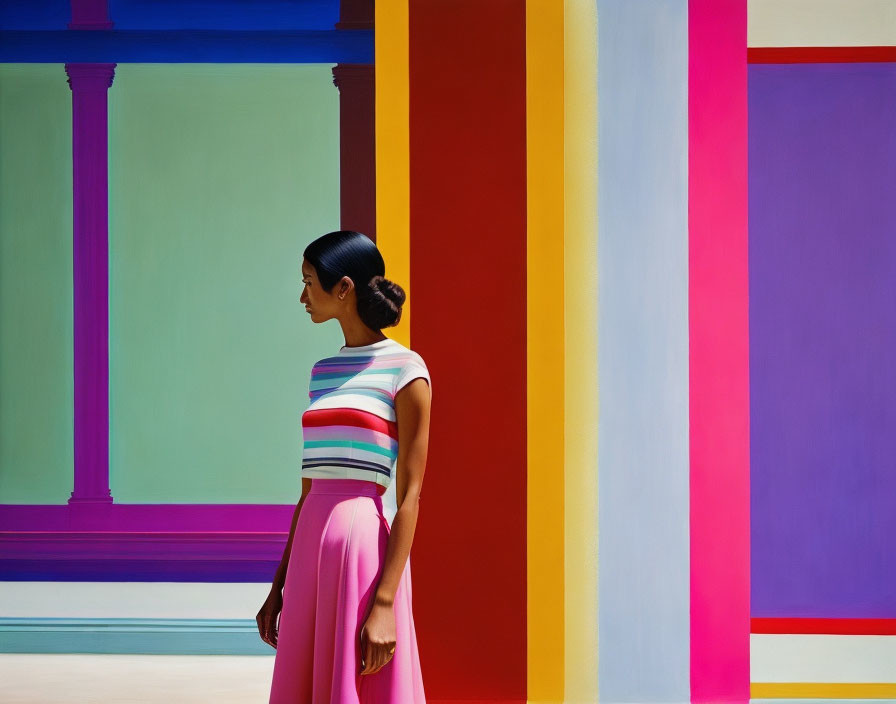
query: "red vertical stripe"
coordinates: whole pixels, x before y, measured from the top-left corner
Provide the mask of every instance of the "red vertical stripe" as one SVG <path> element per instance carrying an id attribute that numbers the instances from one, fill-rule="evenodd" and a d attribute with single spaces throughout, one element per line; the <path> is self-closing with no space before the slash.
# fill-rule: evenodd
<path id="1" fill-rule="evenodd" d="M 691 696 L 693 702 L 748 701 L 750 694 L 749 683 L 750 575 L 748 257 L 747 204 L 747 0 L 689 0 L 689 275 L 691 511 Z"/>
<path id="2" fill-rule="evenodd" d="M 411 345 L 425 357 L 438 392 L 434 394 L 430 446 L 413 561 L 414 604 L 427 697 L 436 698 L 526 700 L 526 506 L 526 140 L 525 1 L 519 0 L 409 0 L 410 171 Z M 547 296 L 563 282 L 545 281 L 541 292 Z M 562 481 L 562 467 L 553 480 Z"/>

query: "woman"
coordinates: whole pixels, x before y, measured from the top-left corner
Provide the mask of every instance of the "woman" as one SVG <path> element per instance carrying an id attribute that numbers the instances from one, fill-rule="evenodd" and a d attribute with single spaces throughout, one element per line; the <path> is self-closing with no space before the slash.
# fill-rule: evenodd
<path id="1" fill-rule="evenodd" d="M 302 300 L 314 323 L 338 319 L 347 343 L 335 354 L 318 361 L 312 368 L 309 391 L 310 404 L 303 414 L 302 495 L 295 510 L 290 535 L 270 593 L 256 618 L 262 639 L 276 649 L 269 704 L 425 704 L 425 698 L 412 611 L 410 557 L 427 454 L 432 380 L 421 355 L 382 334 L 381 329 L 397 324 L 406 295 L 401 287 L 384 278 L 385 262 L 373 241 L 355 231 L 336 231 L 316 239 L 304 250 Z M 381 496 L 395 477 L 397 511 L 390 525 L 384 515 Z"/>

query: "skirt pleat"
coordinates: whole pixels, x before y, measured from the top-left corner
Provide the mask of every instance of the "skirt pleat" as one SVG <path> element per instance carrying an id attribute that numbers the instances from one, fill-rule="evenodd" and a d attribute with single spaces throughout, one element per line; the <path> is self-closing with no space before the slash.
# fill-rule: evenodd
<path id="1" fill-rule="evenodd" d="M 284 588 L 269 704 L 426 704 L 412 608 L 410 558 L 405 565 L 394 599 L 396 642 L 392 659 L 376 673 L 361 676 L 361 629 L 367 617 L 384 565 L 390 529 L 384 514 L 376 483 L 354 479 L 315 479 L 302 507 L 295 530 Z"/>

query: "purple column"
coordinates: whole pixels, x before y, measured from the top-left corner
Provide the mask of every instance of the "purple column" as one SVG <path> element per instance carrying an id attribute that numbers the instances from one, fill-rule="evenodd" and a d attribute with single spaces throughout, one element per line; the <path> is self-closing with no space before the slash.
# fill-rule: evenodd
<path id="1" fill-rule="evenodd" d="M 113 80 L 115 64 L 82 63 L 64 65 L 72 92 L 73 195 L 74 399 L 74 489 L 68 504 L 111 504 L 113 500 L 109 487 L 108 454 L 108 190 L 107 163 L 107 91 Z"/>
<path id="2" fill-rule="evenodd" d="M 376 207 L 375 176 L 376 172 L 375 155 L 376 150 L 375 133 L 374 66 L 370 65 L 340 63 L 333 67 L 333 80 L 339 91 L 340 101 L 340 182 L 341 228 L 361 231 L 376 243 Z"/>
<path id="3" fill-rule="evenodd" d="M 341 228 L 361 231 L 376 243 L 376 205 L 375 178 L 376 174 L 375 107 L 375 77 L 373 65 L 340 63 L 333 67 L 333 81 L 339 91 L 340 103 L 340 175 Z M 341 30 L 372 30 L 374 26 L 374 0 L 343 0 L 339 3 L 340 19 L 334 27 Z"/>

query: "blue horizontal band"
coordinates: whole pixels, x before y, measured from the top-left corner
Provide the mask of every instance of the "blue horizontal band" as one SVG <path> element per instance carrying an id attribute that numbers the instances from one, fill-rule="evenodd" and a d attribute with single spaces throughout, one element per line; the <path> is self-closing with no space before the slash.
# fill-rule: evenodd
<path id="1" fill-rule="evenodd" d="M 374 63 L 374 30 L 233 31 L 201 30 L 108 30 L 86 31 L 61 30 L 57 31 L 0 31 L 0 63 L 316 63 Z"/>

